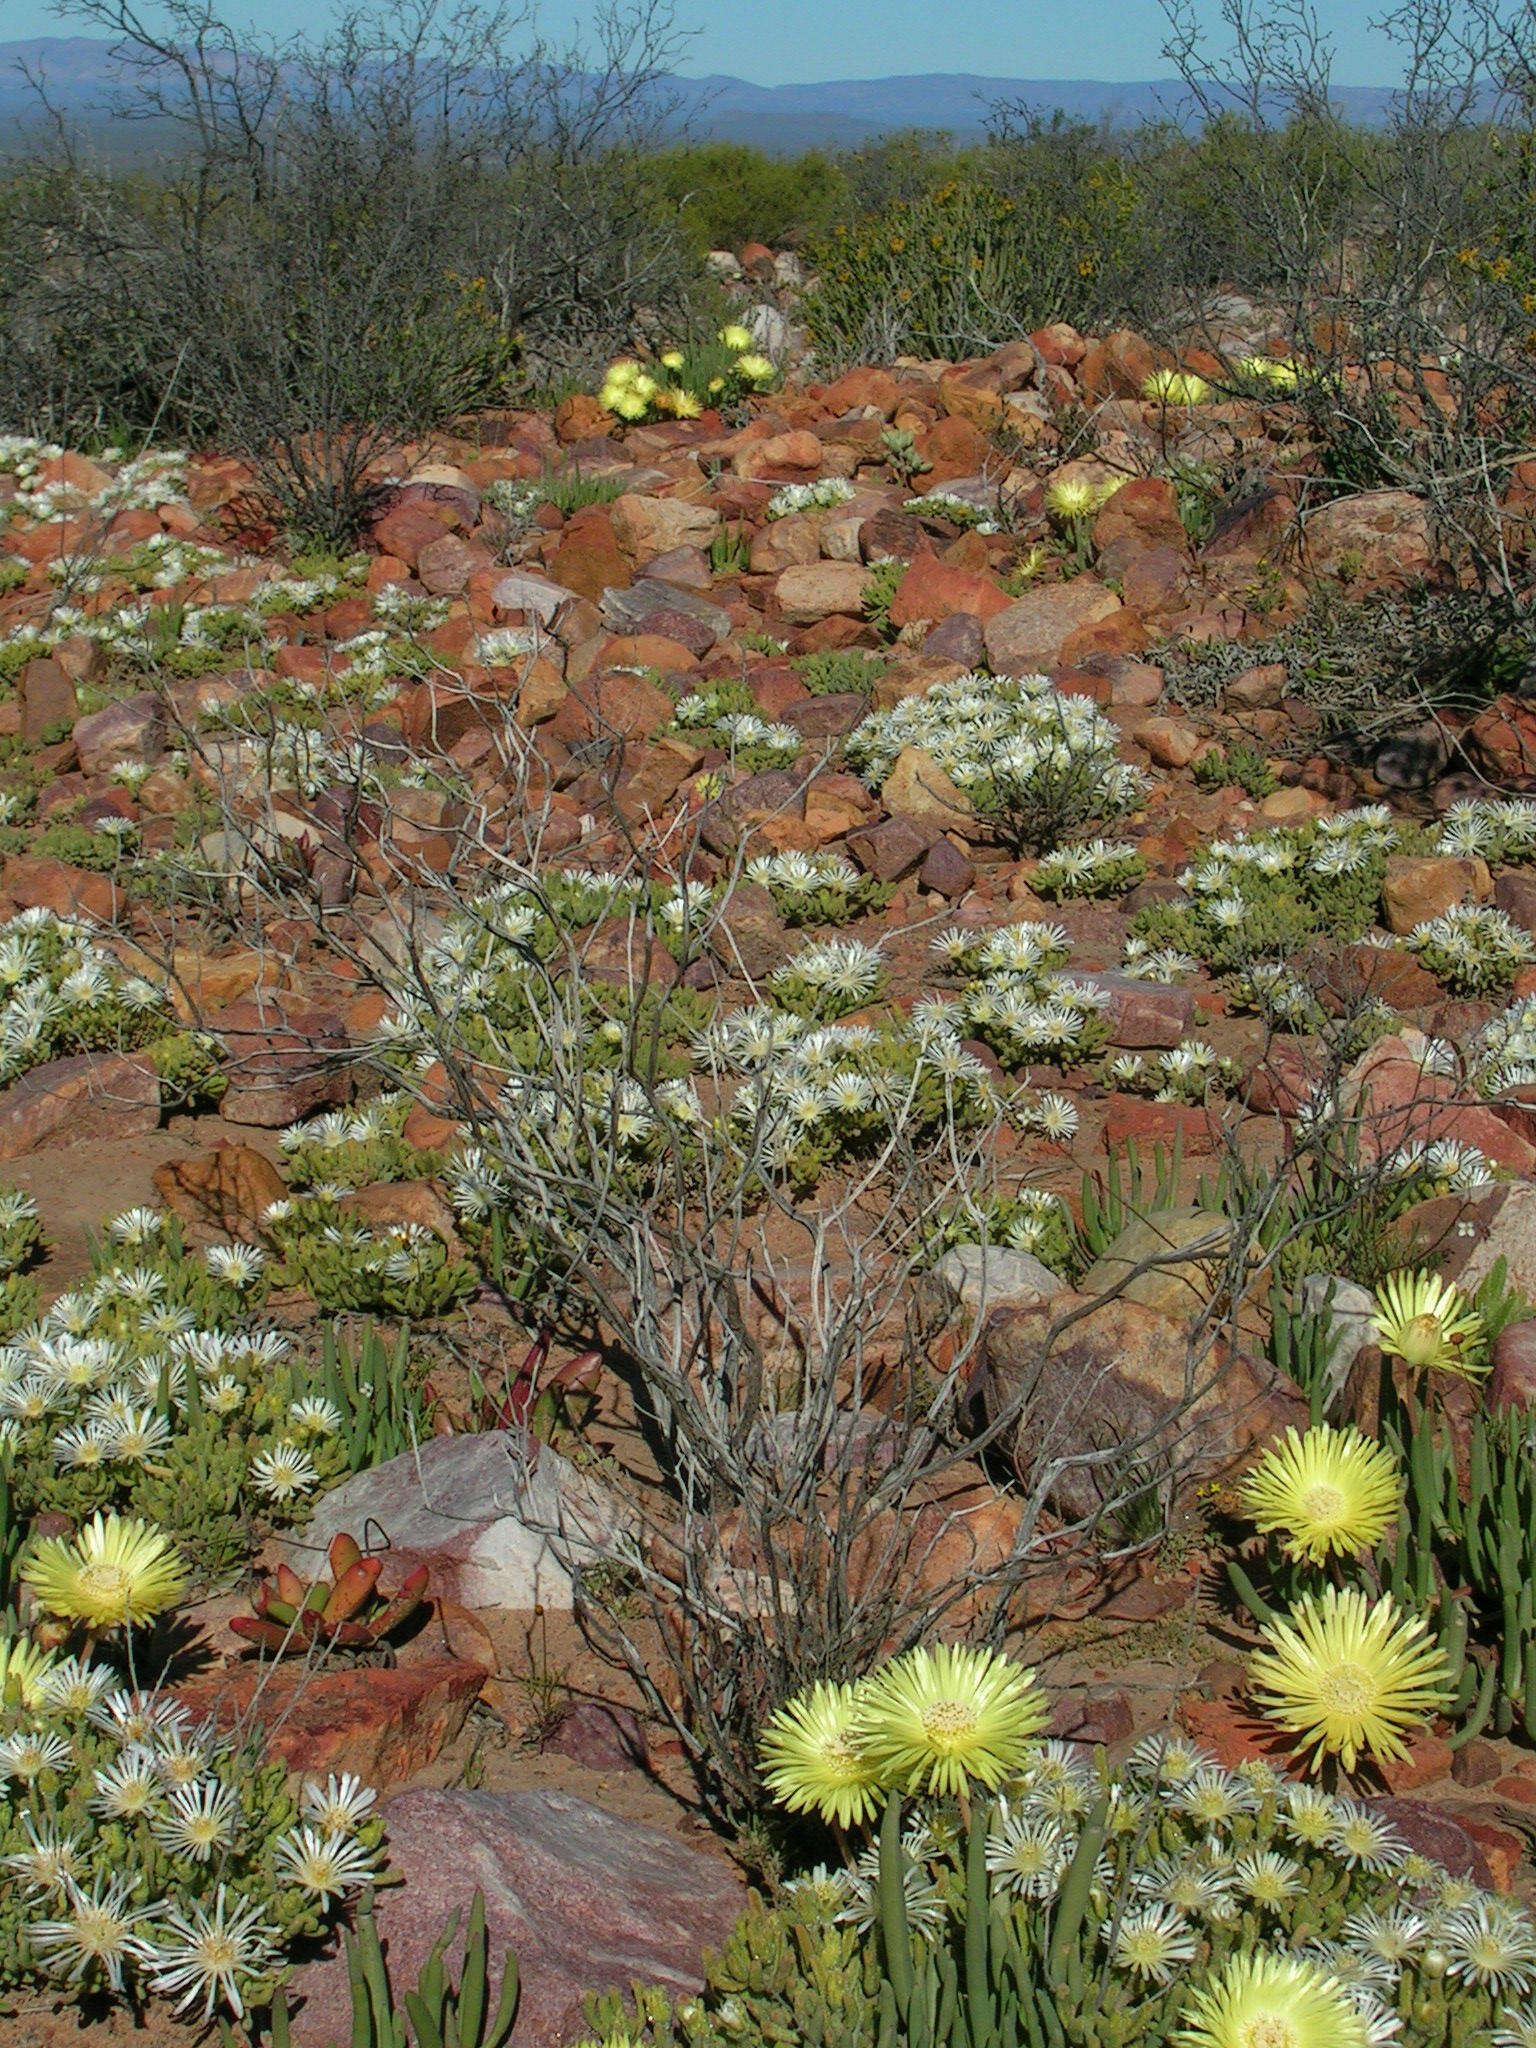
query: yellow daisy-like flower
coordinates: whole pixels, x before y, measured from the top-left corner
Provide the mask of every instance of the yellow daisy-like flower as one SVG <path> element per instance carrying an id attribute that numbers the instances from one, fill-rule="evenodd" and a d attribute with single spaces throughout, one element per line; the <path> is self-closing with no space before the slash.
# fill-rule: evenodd
<path id="1" fill-rule="evenodd" d="M 1435 1273 L 1423 1270 L 1394 1273 L 1377 1289 L 1373 1329 L 1382 1352 L 1401 1358 L 1412 1371 L 1435 1370 L 1467 1379 L 1481 1378 L 1489 1369 L 1485 1328 L 1481 1318 L 1458 1289 Z"/>
<path id="2" fill-rule="evenodd" d="M 942 1644 L 932 1649 L 914 1649 L 873 1675 L 864 1688 L 857 1734 L 885 1782 L 902 1791 L 961 1796 L 975 1780 L 988 1789 L 1023 1767 L 1050 1715 L 1031 1671 L 990 1650 Z"/>
<path id="3" fill-rule="evenodd" d="M 856 1735 L 860 1688 L 850 1684 L 820 1682 L 784 1705 L 769 1719 L 760 1743 L 759 1760 L 767 1788 L 791 1812 L 816 1812 L 824 1822 L 845 1828 L 868 1819 L 875 1809 L 882 1782 Z"/>
<path id="4" fill-rule="evenodd" d="M 701 400 L 691 391 L 679 389 L 672 394 L 672 414 L 678 419 L 691 419 L 700 417 L 704 409 Z"/>
<path id="5" fill-rule="evenodd" d="M 1449 1672 L 1442 1650 L 1427 1635 L 1423 1617 L 1405 1617 L 1386 1594 L 1373 1607 L 1363 1590 L 1328 1587 L 1320 1597 L 1306 1596 L 1287 1617 L 1269 1623 L 1247 1666 L 1250 1688 L 1263 1715 L 1296 1736 L 1307 1767 L 1316 1769 L 1324 1757 L 1336 1755 L 1346 1771 L 1353 1771 L 1363 1752 L 1382 1764 L 1407 1755 L 1404 1733 L 1422 1725 L 1447 1701 Z"/>
<path id="6" fill-rule="evenodd" d="M 1300 383 L 1300 374 L 1294 363 L 1258 354 L 1242 357 L 1237 367 L 1242 374 L 1253 380 L 1266 383 L 1278 391 L 1294 391 Z"/>
<path id="7" fill-rule="evenodd" d="M 1321 1565 L 1333 1554 L 1350 1555 L 1374 1546 L 1395 1523 L 1404 1492 L 1403 1479 L 1392 1453 L 1351 1427 L 1341 1430 L 1325 1423 L 1309 1429 L 1304 1436 L 1289 1427 L 1281 1443 L 1268 1447 L 1238 1489 L 1243 1510 L 1262 1534 L 1280 1533 L 1287 1556 Z"/>
<path id="8" fill-rule="evenodd" d="M 634 384 L 643 374 L 639 363 L 631 358 L 618 358 L 610 365 L 605 379 L 605 383 L 618 387 Z"/>
<path id="9" fill-rule="evenodd" d="M 623 391 L 608 409 L 616 413 L 621 419 L 633 423 L 644 419 L 649 408 L 648 400 L 632 388 Z"/>
<path id="10" fill-rule="evenodd" d="M 1317 1964 L 1305 1958 L 1262 1951 L 1233 1954 L 1213 1982 L 1193 1992 L 1173 2040 L 1182 2048 L 1368 2048 L 1367 2024 L 1341 1984 Z"/>
<path id="11" fill-rule="evenodd" d="M 755 353 L 744 353 L 738 359 L 735 370 L 750 382 L 760 385 L 771 382 L 776 373 L 773 363 L 766 356 Z"/>
<path id="12" fill-rule="evenodd" d="M 661 364 L 670 371 L 675 372 L 683 368 L 685 361 L 685 356 L 682 350 L 674 348 L 662 352 L 660 359 Z"/>
<path id="13" fill-rule="evenodd" d="M 728 324 L 719 330 L 718 339 L 727 348 L 739 354 L 752 348 L 753 338 L 749 329 L 741 324 Z"/>
<path id="14" fill-rule="evenodd" d="M 24 1634 L 0 1638 L 0 1710 L 17 1705 L 27 1709 L 37 1709 L 44 1697 L 43 1680 L 55 1661 L 53 1654 L 37 1646 Z"/>
<path id="15" fill-rule="evenodd" d="M 1064 520 L 1072 520 L 1091 516 L 1099 507 L 1101 500 L 1098 486 L 1082 478 L 1064 478 L 1047 484 L 1044 494 L 1045 507 L 1052 516 Z"/>
<path id="16" fill-rule="evenodd" d="M 186 1584 L 185 1568 L 173 1544 L 160 1530 L 140 1519 L 98 1514 L 73 1539 L 55 1538 L 42 1541 L 22 1567 L 22 1576 L 44 1608 L 54 1615 L 82 1621 L 91 1629 L 139 1624 L 175 1605 Z"/>
<path id="17" fill-rule="evenodd" d="M 1186 407 L 1200 404 L 1209 396 L 1210 388 L 1206 380 L 1194 373 L 1175 369 L 1162 369 L 1153 373 L 1143 383 L 1142 394 L 1147 399 L 1169 405 Z"/>

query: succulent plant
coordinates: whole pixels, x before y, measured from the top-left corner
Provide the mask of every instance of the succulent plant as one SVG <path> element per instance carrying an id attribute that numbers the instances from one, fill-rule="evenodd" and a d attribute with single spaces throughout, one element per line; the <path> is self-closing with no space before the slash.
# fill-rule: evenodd
<path id="1" fill-rule="evenodd" d="M 413 1568 L 391 1594 L 380 1590 L 379 1583 L 385 1560 L 381 1554 L 365 1555 L 353 1536 L 343 1533 L 334 1538 L 328 1550 L 329 1582 L 321 1578 L 307 1585 L 288 1565 L 279 1563 L 274 1574 L 260 1576 L 253 1600 L 254 1615 L 232 1617 L 229 1627 L 244 1640 L 275 1654 L 317 1646 L 333 1649 L 367 1651 L 380 1648 L 426 1604 L 429 1568 L 424 1562 Z"/>

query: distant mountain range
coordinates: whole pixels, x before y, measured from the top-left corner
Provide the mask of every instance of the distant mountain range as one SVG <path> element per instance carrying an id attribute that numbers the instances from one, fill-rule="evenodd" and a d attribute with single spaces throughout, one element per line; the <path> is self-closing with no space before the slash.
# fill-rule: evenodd
<path id="1" fill-rule="evenodd" d="M 1177 117 L 1184 102 L 1183 89 L 1175 79 L 1116 82 L 1080 79 L 1024 79 L 941 73 L 763 87 L 728 75 L 670 78 L 665 86 L 680 108 L 680 122 L 693 136 L 737 140 L 783 154 L 826 144 L 854 145 L 906 128 L 941 130 L 961 138 L 979 135 L 993 106 L 1001 102 L 1079 119 L 1129 125 L 1149 116 Z M 113 46 L 101 40 L 62 37 L 0 43 L 0 127 L 20 123 L 23 137 L 37 104 L 22 69 L 43 73 L 56 106 L 101 143 L 140 148 L 148 138 L 137 124 L 119 124 L 122 133 L 107 135 L 102 112 L 114 90 Z M 1342 88 L 1336 95 L 1342 113 L 1368 125 L 1383 118 L 1391 97 L 1385 88 Z"/>

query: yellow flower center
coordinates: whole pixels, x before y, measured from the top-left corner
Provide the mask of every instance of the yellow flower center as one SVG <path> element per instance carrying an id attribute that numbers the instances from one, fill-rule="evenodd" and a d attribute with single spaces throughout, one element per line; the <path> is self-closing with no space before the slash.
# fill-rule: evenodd
<path id="1" fill-rule="evenodd" d="M 1411 1367 L 1421 1368 L 1431 1365 L 1440 1357 L 1443 1345 L 1443 1331 L 1439 1319 L 1431 1314 L 1419 1314 L 1404 1327 L 1401 1343 L 1404 1362 Z"/>
<path id="2" fill-rule="evenodd" d="M 1302 1518 L 1316 1525 L 1328 1527 L 1335 1526 L 1344 1519 L 1348 1506 L 1347 1498 L 1339 1487 L 1329 1482 L 1320 1480 L 1313 1483 L 1302 1495 L 1300 1505 Z"/>
<path id="3" fill-rule="evenodd" d="M 1301 2037 L 1293 2022 L 1283 2013 L 1268 2011 L 1251 2016 L 1240 2026 L 1237 2036 L 1239 2048 L 1299 2048 Z"/>
<path id="4" fill-rule="evenodd" d="M 74 1919 L 78 1946 L 85 1952 L 103 1957 L 110 1957 L 118 1952 L 122 1941 L 122 1924 L 116 1915 L 105 1909 L 86 1904 L 75 1910 Z"/>
<path id="5" fill-rule="evenodd" d="M 1320 1676 L 1319 1692 L 1323 1705 L 1332 1712 L 1344 1715 L 1358 1715 L 1368 1707 L 1374 1694 L 1368 1674 L 1356 1664 L 1339 1663 Z"/>
<path id="6" fill-rule="evenodd" d="M 924 1708 L 922 1718 L 923 1731 L 935 1747 L 942 1748 L 957 1745 L 971 1734 L 975 1726 L 975 1710 L 966 1702 L 956 1699 L 936 1700 Z"/>
<path id="7" fill-rule="evenodd" d="M 78 1577 L 78 1589 L 83 1602 L 100 1611 L 116 1614 L 128 1611 L 133 1587 L 132 1575 L 120 1565 L 108 1560 L 96 1560 L 81 1567 Z"/>

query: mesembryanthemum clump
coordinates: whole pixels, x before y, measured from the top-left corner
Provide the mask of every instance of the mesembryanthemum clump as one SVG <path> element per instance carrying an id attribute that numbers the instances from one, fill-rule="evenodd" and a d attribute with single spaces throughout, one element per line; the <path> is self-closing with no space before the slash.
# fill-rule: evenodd
<path id="1" fill-rule="evenodd" d="M 1062 926 L 1026 921 L 979 933 L 955 927 L 938 935 L 932 946 L 946 969 L 964 982 L 953 1010 L 961 1034 L 982 1040 L 1007 1066 L 1050 1060 L 1064 1066 L 1078 1064 L 1103 1047 L 1109 1030 L 1103 1014 L 1112 998 L 1100 984 L 1075 979 L 1062 972 L 1072 949 Z"/>
<path id="2" fill-rule="evenodd" d="M 375 1880 L 381 1867 L 383 1832 L 372 1789 L 350 1774 L 289 1789 L 287 1769 L 194 1715 L 169 1693 L 138 1690 L 108 1662 L 37 1651 L 23 1635 L 0 1640 L 0 1948 L 0 1989 L 48 1981 L 72 1995 L 160 2001 L 205 2020 L 219 2010 L 236 2019 L 268 2003 L 295 1947 L 325 1932 L 346 1898 Z"/>
<path id="3" fill-rule="evenodd" d="M 872 875 L 864 874 L 842 854 L 826 851 L 792 851 L 756 857 L 747 863 L 746 878 L 767 888 L 781 917 L 790 926 L 843 923 L 888 901 L 894 885 L 881 883 Z"/>
<path id="4" fill-rule="evenodd" d="M 125 972 L 115 957 L 99 945 L 88 923 L 37 908 L 23 911 L 0 925 L 0 1086 L 7 1085 L 37 1065 L 70 1053 L 105 1050 L 126 1051 L 152 1048 L 159 1042 L 188 1037 L 172 1013 L 169 990 L 142 976 Z"/>
<path id="5" fill-rule="evenodd" d="M 1536 942 L 1501 910 L 1491 906 L 1460 904 L 1414 927 L 1405 942 L 1431 972 L 1456 993 L 1475 995 L 1506 991 L 1520 968 L 1536 961 Z"/>
<path id="6" fill-rule="evenodd" d="M 969 674 L 869 717 L 847 737 L 845 757 L 873 788 L 883 782 L 904 748 L 917 746 L 930 756 L 980 814 L 995 820 L 1018 844 L 1048 851 L 1075 830 L 1135 809 L 1150 786 L 1143 772 L 1118 758 L 1119 731 L 1088 699 L 1059 693 L 1044 676 L 991 677 Z"/>
<path id="7" fill-rule="evenodd" d="M 1146 862 L 1131 842 L 1112 842 L 1097 838 L 1085 843 L 1065 846 L 1041 859 L 1030 882 L 1035 893 L 1048 899 L 1081 898 L 1093 899 L 1122 894 L 1146 878 Z"/>
<path id="8" fill-rule="evenodd" d="M 802 512 L 830 509 L 848 502 L 856 495 L 854 486 L 845 479 L 836 477 L 825 477 L 812 482 L 784 485 L 771 496 L 765 508 L 765 519 L 775 521 Z"/>
<path id="9" fill-rule="evenodd" d="M 238 1243 L 187 1253 L 174 1218 L 145 1207 L 124 1212 L 107 1224 L 91 1284 L 65 1292 L 0 1350 L 0 1464 L 19 1515 L 58 1512 L 77 1525 L 100 1511 L 144 1517 L 176 1540 L 199 1570 L 212 1576 L 245 1559 L 253 1515 L 277 1524 L 303 1519 L 313 1496 L 350 1469 L 339 1414 L 332 1422 L 317 1410 L 296 1421 L 291 1410 L 314 1391 L 311 1372 L 285 1335 L 255 1321 L 272 1267 L 260 1247 Z"/>
<path id="10" fill-rule="evenodd" d="M 882 2010 L 947 2006 L 945 1987 L 987 2004 L 1001 2038 L 1099 2048 L 1474 2048 L 1530 2041 L 1536 2033 L 1536 1929 L 1524 1907 L 1486 1894 L 1410 1848 L 1383 1812 L 1285 1778 L 1264 1760 L 1227 1769 L 1175 1731 L 1147 1735 L 1117 1767 L 1102 1752 L 1044 1739 L 1032 1675 L 989 1652 L 958 1652 L 965 1664 L 890 1676 L 930 1654 L 919 1651 L 868 1680 L 818 1686 L 787 1704 L 765 1730 L 762 1761 L 767 1787 L 780 1801 L 839 1830 L 843 1859 L 789 1879 L 774 1907 L 756 1900 L 707 1973 L 703 1994 L 676 2007 L 658 1990 L 593 2003 L 594 2022 L 641 2048 L 722 2048 L 731 2040 L 878 2039 Z M 971 1920 L 978 1901 L 988 1920 L 980 1941 Z"/>

